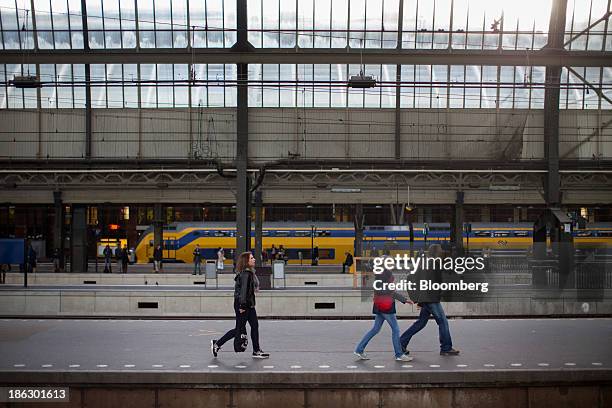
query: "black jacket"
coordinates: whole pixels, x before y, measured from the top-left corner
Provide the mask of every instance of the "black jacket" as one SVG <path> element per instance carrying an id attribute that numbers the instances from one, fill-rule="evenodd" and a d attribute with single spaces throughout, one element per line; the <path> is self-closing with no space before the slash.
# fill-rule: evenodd
<path id="1" fill-rule="evenodd" d="M 236 301 L 241 309 L 245 309 L 255 307 L 255 282 L 256 280 L 254 271 L 246 268 L 245 270 L 237 274 L 235 278 L 235 289 L 234 296 Z"/>
<path id="2" fill-rule="evenodd" d="M 153 257 L 155 261 L 162 261 L 163 256 L 163 252 L 161 248 L 155 248 L 153 253 Z"/>
<path id="3" fill-rule="evenodd" d="M 350 254 L 348 254 L 344 262 L 347 266 L 352 266 L 354 261 L 353 258 L 354 257 Z"/>

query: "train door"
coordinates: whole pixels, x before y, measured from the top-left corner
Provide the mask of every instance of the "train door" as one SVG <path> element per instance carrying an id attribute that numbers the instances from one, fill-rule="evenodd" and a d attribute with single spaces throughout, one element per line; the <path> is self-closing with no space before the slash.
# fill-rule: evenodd
<path id="1" fill-rule="evenodd" d="M 172 239 L 168 239 L 170 240 L 164 240 L 164 243 L 163 258 L 172 260 L 176 259 L 176 240 Z"/>

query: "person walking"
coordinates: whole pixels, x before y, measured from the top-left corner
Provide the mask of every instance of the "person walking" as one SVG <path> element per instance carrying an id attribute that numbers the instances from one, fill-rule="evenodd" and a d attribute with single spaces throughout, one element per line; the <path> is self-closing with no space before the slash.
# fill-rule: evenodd
<path id="1" fill-rule="evenodd" d="M 33 273 L 37 272 L 36 271 L 37 263 L 36 265 L 37 258 L 37 254 L 33 247 L 31 243 L 30 243 L 28 247 L 27 256 L 27 267 L 28 272 Z"/>
<path id="2" fill-rule="evenodd" d="M 319 250 L 318 246 L 315 246 L 313 249 L 312 256 L 312 260 L 311 265 L 313 266 L 317 266 L 319 262 Z"/>
<path id="3" fill-rule="evenodd" d="M 109 246 L 108 243 L 103 250 L 104 260 L 104 273 L 112 273 L 112 251 Z"/>
<path id="4" fill-rule="evenodd" d="M 224 260 L 225 262 L 224 249 L 221 247 L 219 247 L 217 253 L 217 269 L 219 270 L 223 270 L 224 268 Z"/>
<path id="5" fill-rule="evenodd" d="M 251 252 L 244 252 L 239 256 L 236 267 L 234 299 L 234 309 L 236 317 L 236 327 L 230 330 L 218 340 L 211 340 L 211 351 L 214 357 L 217 357 L 219 351 L 225 343 L 236 336 L 246 332 L 246 322 L 248 322 L 251 328 L 251 337 L 253 350 L 252 357 L 259 359 L 269 358 L 269 353 L 262 352 L 259 342 L 259 331 L 258 320 L 255 305 L 255 292 L 258 290 L 259 282 L 254 270 L 255 264 L 255 259 Z"/>
<path id="6" fill-rule="evenodd" d="M 153 254 L 154 266 L 154 272 L 159 274 L 160 270 L 163 257 L 163 252 L 160 244 L 154 250 Z"/>
<path id="7" fill-rule="evenodd" d="M 121 257 L 122 273 L 127 273 L 128 269 L 129 260 L 129 256 L 128 247 L 126 243 L 126 247 L 121 250 Z"/>
<path id="8" fill-rule="evenodd" d="M 196 245 L 193 252 L 193 256 L 194 268 L 193 275 L 197 275 L 195 274 L 201 275 L 201 262 L 202 264 L 201 250 L 198 243 Z"/>
<path id="9" fill-rule="evenodd" d="M 349 251 L 345 252 L 346 258 L 342 265 L 343 268 L 342 271 L 343 274 L 346 273 L 346 267 L 350 267 L 349 268 L 353 265 L 354 259 L 353 261 L 353 256 L 352 256 Z"/>
<path id="10" fill-rule="evenodd" d="M 409 300 L 397 292 L 384 289 L 379 290 L 375 290 L 373 301 L 373 314 L 375 314 L 374 324 L 371 330 L 365 334 L 355 349 L 354 354 L 361 360 L 367 360 L 370 358 L 365 354 L 365 349 L 370 340 L 379 332 L 384 322 L 388 323 L 392 331 L 392 342 L 396 361 L 411 361 L 413 358 L 403 353 L 400 343 L 399 326 L 396 317 L 395 301 L 396 299 L 403 303 L 407 303 Z M 376 276 L 376 279 L 381 281 L 382 284 L 387 283 L 392 283 L 394 278 L 390 270 L 386 269 L 382 274 Z"/>
<path id="11" fill-rule="evenodd" d="M 447 356 L 459 355 L 460 351 L 453 348 L 451 336 L 448 321 L 443 308 L 440 302 L 442 293 L 438 290 L 432 291 L 418 291 L 410 292 L 411 299 L 420 309 L 420 313 L 417 319 L 400 337 L 401 346 L 405 353 L 408 354 L 407 347 L 413 336 L 420 331 L 427 325 L 430 316 L 434 317 L 439 329 L 440 355 Z M 428 279 L 433 282 L 442 283 L 442 271 L 437 268 L 431 268 L 433 269 L 417 271 L 415 280 Z M 428 249 L 428 258 L 433 258 L 442 257 L 443 253 L 442 247 L 438 244 L 431 244 Z"/>

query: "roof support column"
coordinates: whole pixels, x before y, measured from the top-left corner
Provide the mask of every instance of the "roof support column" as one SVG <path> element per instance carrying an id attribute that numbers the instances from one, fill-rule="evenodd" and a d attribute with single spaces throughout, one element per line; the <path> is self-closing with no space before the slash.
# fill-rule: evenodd
<path id="1" fill-rule="evenodd" d="M 544 184 L 545 196 L 546 204 L 551 207 L 557 206 L 561 203 L 560 188 L 559 165 L 559 116 L 560 86 L 561 66 L 557 65 L 546 66 L 545 83 L 544 114 L 544 149 L 545 159 L 547 163 L 547 172 Z M 547 48 L 557 50 L 563 48 L 566 19 L 567 0 L 555 0 L 551 11 L 548 40 Z"/>
<path id="2" fill-rule="evenodd" d="M 236 257 L 243 252 L 250 250 L 250 233 L 251 219 L 250 208 L 251 200 L 250 185 L 247 171 L 248 161 L 248 144 L 249 140 L 248 117 L 248 63 L 237 63 L 237 128 L 235 165 L 237 170 L 236 177 Z M 237 41 L 231 49 L 236 52 L 243 52 L 252 51 L 253 47 L 248 43 L 247 10 L 247 0 L 237 0 Z"/>
<path id="3" fill-rule="evenodd" d="M 85 72 L 85 80 L 86 84 L 85 89 L 85 158 L 91 158 L 92 152 L 92 120 L 91 97 L 91 88 L 90 83 L 91 79 L 90 70 L 90 64 L 85 64 L 84 68 Z M 86 0 L 81 0 L 81 9 L 82 19 L 84 52 L 86 53 L 90 50 L 88 34 L 87 11 Z"/>

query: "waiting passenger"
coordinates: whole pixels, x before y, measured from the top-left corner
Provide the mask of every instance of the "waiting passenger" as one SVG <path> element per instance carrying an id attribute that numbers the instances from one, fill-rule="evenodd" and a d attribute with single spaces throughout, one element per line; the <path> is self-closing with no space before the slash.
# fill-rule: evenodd
<path id="1" fill-rule="evenodd" d="M 395 299 L 403 303 L 409 302 L 405 297 L 395 291 L 385 290 L 376 290 L 374 294 L 373 303 L 373 313 L 375 317 L 374 325 L 370 331 L 364 336 L 357 346 L 354 353 L 360 360 L 368 360 L 365 349 L 370 340 L 379 332 L 385 320 L 390 325 L 392 332 L 392 341 L 396 361 L 410 361 L 413 359 L 405 354 L 402 350 L 400 343 L 399 326 L 396 317 Z M 390 283 L 395 280 L 390 270 L 386 270 L 380 275 L 378 275 L 378 279 L 385 283 Z"/>
<path id="2" fill-rule="evenodd" d="M 112 251 L 109 246 L 108 243 L 103 251 L 104 259 L 104 273 L 112 273 Z"/>
<path id="3" fill-rule="evenodd" d="M 33 273 L 37 272 L 36 271 L 37 263 L 37 254 L 33 247 L 31 243 L 30 243 L 28 247 L 27 256 L 27 268 L 28 272 Z"/>
<path id="4" fill-rule="evenodd" d="M 420 309 L 420 313 L 418 319 L 402 334 L 400 339 L 402 348 L 407 355 L 409 353 L 406 349 L 412 337 L 427 325 L 430 316 L 432 314 L 439 328 L 440 354 L 444 356 L 457 355 L 461 352 L 453 348 L 449 327 L 448 320 L 440 302 L 441 298 L 441 294 L 439 290 L 434 291 L 418 291 L 410 292 L 411 299 Z M 441 271 L 437 267 L 423 272 L 427 272 L 427 276 L 422 276 L 434 282 L 442 282 Z M 443 253 L 442 248 L 439 244 L 431 244 L 428 250 L 428 258 L 442 257 Z M 415 279 L 419 281 L 419 272 L 418 270 Z"/>
<path id="5" fill-rule="evenodd" d="M 248 322 L 251 328 L 251 337 L 253 350 L 252 357 L 260 359 L 268 358 L 269 354 L 262 351 L 259 343 L 258 320 L 255 308 L 255 293 L 258 289 L 259 285 L 258 279 L 255 273 L 255 259 L 251 252 L 244 252 L 239 257 L 236 269 L 234 299 L 234 309 L 236 317 L 236 326 L 218 340 L 211 340 L 211 351 L 214 357 L 217 357 L 220 348 L 228 341 L 238 335 L 246 334 L 246 323 Z"/>
<path id="6" fill-rule="evenodd" d="M 272 246 L 270 250 L 270 261 L 272 264 L 274 260 L 277 260 L 277 250 L 274 244 L 272 244 Z"/>
<path id="7" fill-rule="evenodd" d="M 313 266 L 317 266 L 319 262 L 319 250 L 318 246 L 315 246 L 313 249 L 312 257 L 312 261 L 311 265 Z"/>
<path id="8" fill-rule="evenodd" d="M 161 268 L 161 265 L 163 257 L 163 252 L 160 244 L 154 250 L 153 256 L 154 262 L 154 271 L 155 273 L 159 273 Z"/>
<path id="9" fill-rule="evenodd" d="M 126 244 L 126 247 L 121 250 L 121 260 L 120 260 L 122 267 L 122 273 L 127 273 L 129 261 L 129 257 L 128 248 Z"/>
<path id="10" fill-rule="evenodd" d="M 346 273 L 346 267 L 350 267 L 349 268 L 353 265 L 354 259 L 353 261 L 353 256 L 352 256 L 349 251 L 345 252 L 346 258 L 342 265 L 343 269 L 342 268 L 342 273 Z"/>
<path id="11" fill-rule="evenodd" d="M 196 244 L 196 247 L 194 248 L 193 255 L 194 268 L 193 275 L 196 275 L 196 271 L 198 275 L 201 275 L 201 261 L 202 263 L 201 251 L 199 245 L 200 244 Z"/>
<path id="12" fill-rule="evenodd" d="M 223 270 L 224 268 L 225 255 L 224 250 L 222 247 L 219 247 L 217 251 L 217 269 L 219 270 Z"/>

